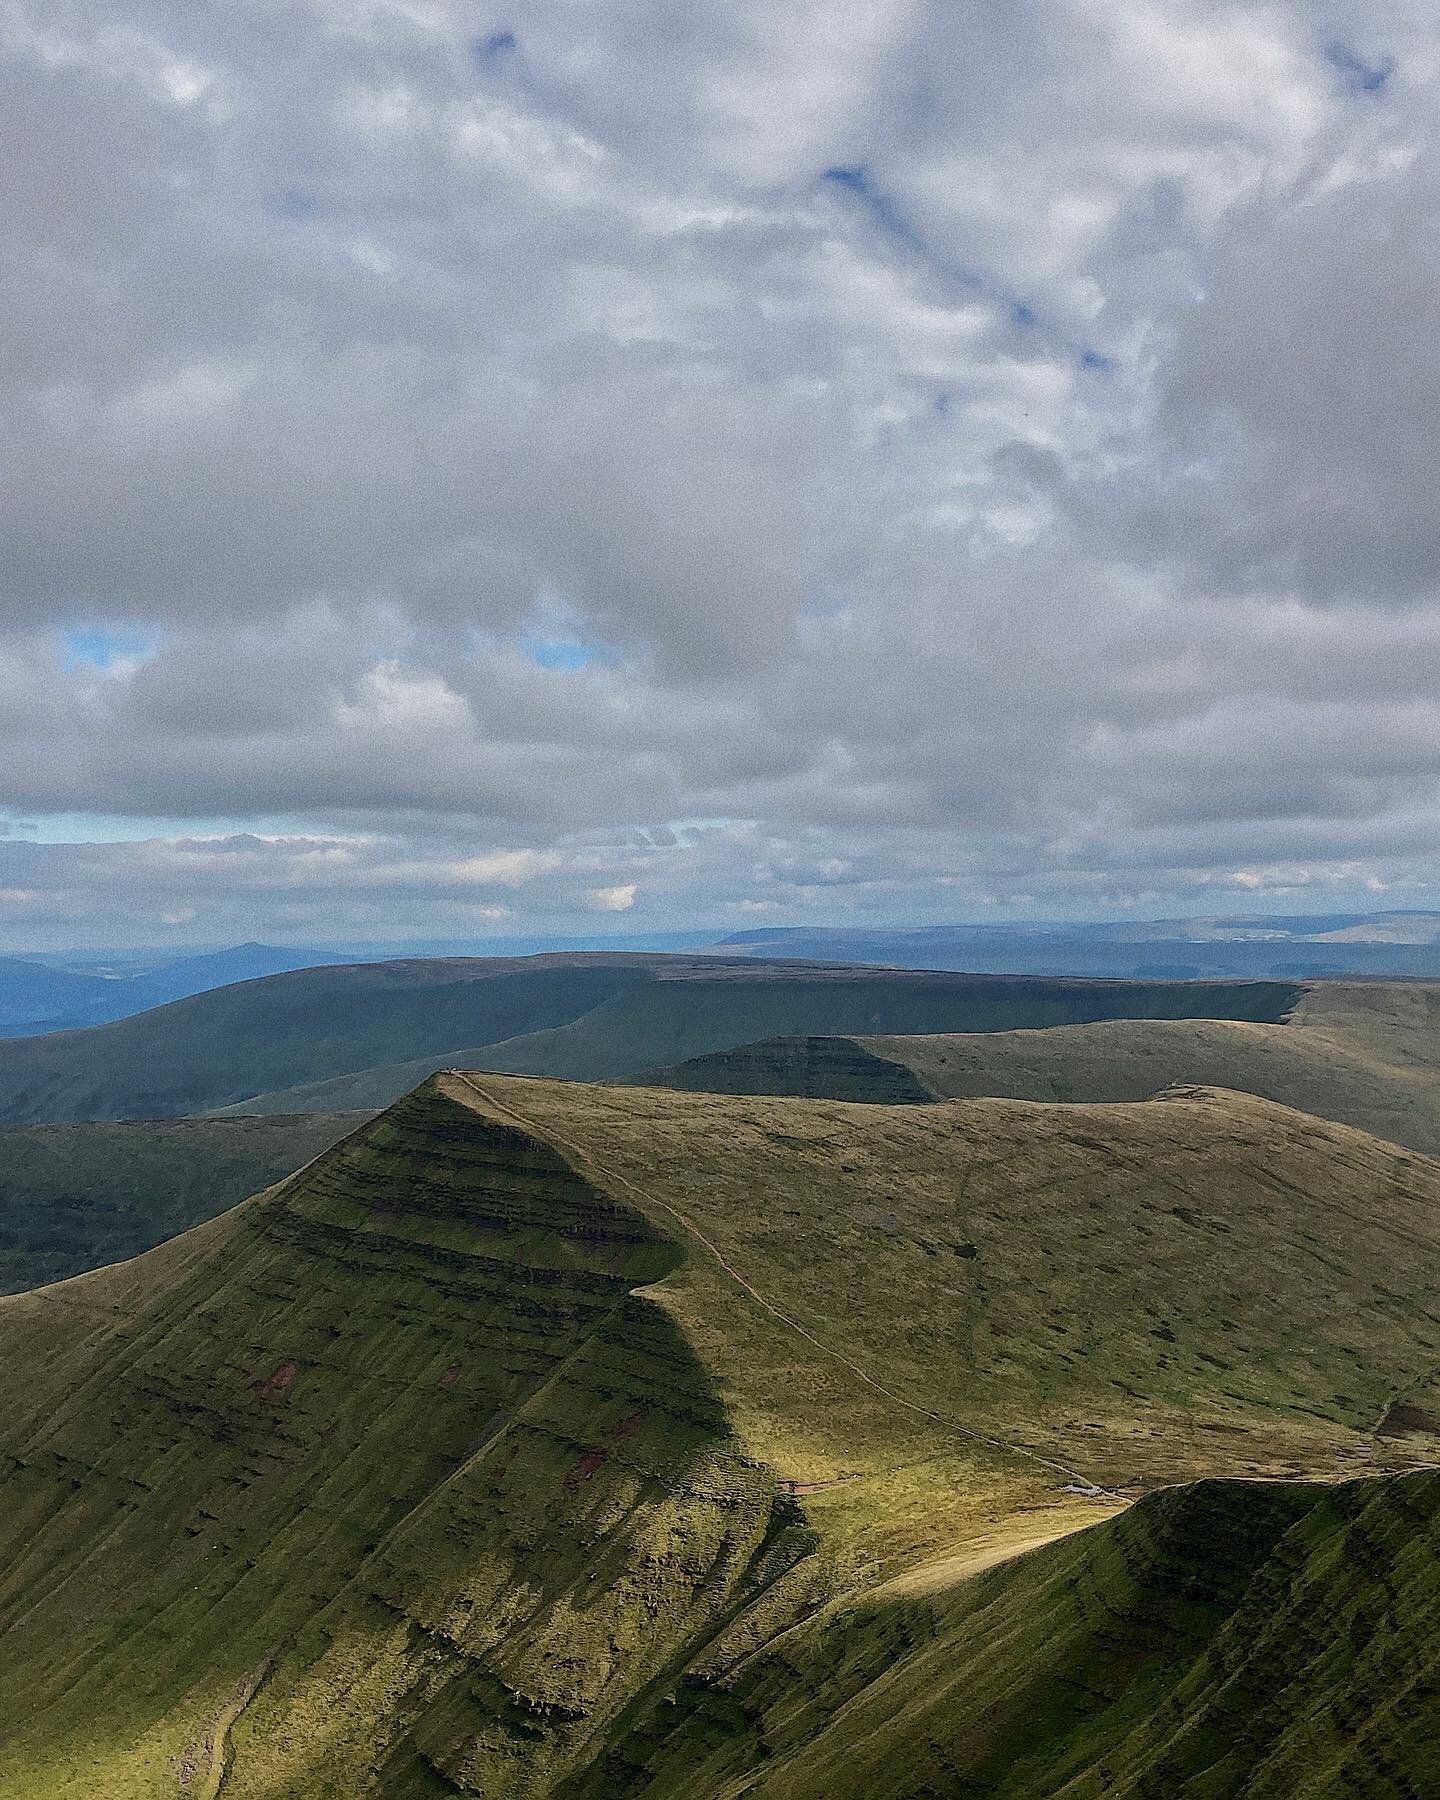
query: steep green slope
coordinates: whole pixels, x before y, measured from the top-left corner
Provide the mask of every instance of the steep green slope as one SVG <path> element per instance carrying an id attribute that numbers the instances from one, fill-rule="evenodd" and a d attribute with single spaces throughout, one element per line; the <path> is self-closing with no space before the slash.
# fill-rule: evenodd
<path id="1" fill-rule="evenodd" d="M 229 1208 L 298 1168 L 362 1123 L 367 1114 L 314 1114 L 265 1118 L 0 1127 L 0 1293 L 15 1292 L 133 1256 Z"/>
<path id="2" fill-rule="evenodd" d="M 1051 981 L 804 965 L 760 965 L 696 956 L 569 954 L 515 959 L 450 959 L 320 968 L 235 984 L 95 1029 L 0 1043 L 0 1120 L 13 1123 L 185 1115 L 227 1108 L 296 1112 L 388 1103 L 437 1066 L 459 1063 L 578 1079 L 606 1078 L 772 1033 L 988 1030 L 1122 1016 L 1281 1018 L 1301 992 L 1288 984 L 1164 984 Z M 376 1100 L 317 1093 L 316 1086 L 364 1071 L 382 1071 L 364 1090 Z"/>
<path id="3" fill-rule="evenodd" d="M 1063 1795 L 1066 1800 L 1212 1800 L 1241 1795 L 1272 1800 L 1337 1800 L 1357 1793 L 1420 1796 L 1440 1789 L 1440 1476 L 1430 1472 L 1336 1486 L 1208 1481 L 1151 1495 L 1125 1515 L 966 1581 L 924 1568 L 855 1601 L 836 1602 L 706 1687 L 684 1686 L 637 1708 L 607 1754 L 563 1791 L 579 1799 L 661 1793 L 673 1800 L 749 1794 L 769 1800 L 827 1800 L 839 1794 L 886 1800 L 975 1791 L 1011 1800 Z"/>
<path id="4" fill-rule="evenodd" d="M 0 1355 L 27 1375 L 0 1395 L 0 1795 L 19 1800 L 225 1792 L 226 1800 L 606 1791 L 607 1770 L 691 1755 L 669 1737 L 692 1716 L 730 1742 L 716 1768 L 742 1781 L 753 1757 L 841 1689 L 746 1692 L 747 1669 L 776 1676 L 807 1619 L 843 1631 L 895 1598 L 884 1583 L 924 1565 L 938 1591 L 990 1556 L 1114 1513 L 1123 1491 L 1213 1471 L 1267 1475 L 1400 1470 L 1437 1455 L 1428 1379 L 1440 1363 L 1440 1168 L 1372 1139 L 1239 1096 L 1203 1093 L 1127 1108 L 1057 1108 L 1006 1102 L 880 1108 L 442 1075 L 279 1187 L 131 1263 L 0 1302 Z"/>
<path id="5" fill-rule="evenodd" d="M 609 1205 L 543 1145 L 499 1124 L 474 1130 L 474 1116 L 433 1089 L 350 1140 L 295 1181 L 130 1265 L 3 1303 L 0 1324 L 8 1355 L 36 1374 L 6 1398 L 5 1554 L 0 1559 L 1 1718 L 29 1725 L 0 1762 L 0 1792 L 53 1795 L 208 1792 L 226 1719 L 262 1686 L 274 1690 L 354 1630 L 379 1657 L 396 1630 L 391 1594 L 420 1521 L 511 1481 L 523 1503 L 510 1545 L 501 1506 L 462 1547 L 473 1594 L 492 1584 L 510 1648 L 504 1678 L 521 1680 L 525 1530 L 545 1532 L 547 1505 L 575 1531 L 599 1490 L 578 1471 L 592 1433 L 619 1430 L 636 1408 L 614 1409 L 629 1358 L 638 1383 L 658 1386 L 675 1431 L 629 1429 L 636 1457 L 658 1436 L 676 1470 L 691 1438 L 703 1448 L 713 1407 L 702 1391 L 687 1400 L 684 1352 L 624 1314 L 625 1293 L 676 1260 L 644 1218 Z M 763 1535 L 768 1502 L 757 1491 L 753 1524 L 698 1497 L 683 1510 L 690 1524 Z M 342 1707 L 327 1707 L 321 1792 L 347 1792 Z M 372 1729 L 388 1710 L 371 1699 L 361 1755 L 382 1792 L 405 1791 Z M 308 1731 L 267 1744 L 259 1765 L 274 1772 L 314 1753 L 318 1740 Z M 580 1346 L 600 1369 L 575 1401 L 551 1384 Z M 422 1585 L 445 1568 L 445 1520 L 426 1538 Z M 532 1680 L 541 1712 L 546 1654 L 541 1617 Z M 544 1596 L 552 1605 L 562 1583 L 551 1567 Z M 509 1717 L 497 1671 L 494 1704 Z M 639 1556 L 621 1531 L 618 1555 Z"/>
<path id="6" fill-rule="evenodd" d="M 1063 1102 L 1104 1103 L 1144 1100 L 1175 1084 L 1215 1085 L 1252 1093 L 1440 1156 L 1440 988 L 1418 984 L 1336 984 L 1307 988 L 1283 1025 L 1227 1019 L 1128 1019 L 981 1034 L 919 1034 L 771 1039 L 704 1056 L 630 1079 L 692 1091 L 810 1096 L 883 1103 L 991 1096 Z"/>

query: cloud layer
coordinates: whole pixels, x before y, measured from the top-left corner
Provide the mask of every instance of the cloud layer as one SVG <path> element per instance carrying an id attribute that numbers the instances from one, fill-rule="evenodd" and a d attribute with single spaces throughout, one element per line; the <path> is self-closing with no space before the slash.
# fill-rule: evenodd
<path id="1" fill-rule="evenodd" d="M 1440 150 L 1435 137 L 1440 31 L 1420 6 L 1067 0 L 960 8 L 926 0 L 505 5 L 439 0 L 238 0 L 224 8 L 7 0 L 0 8 L 1 256 L 0 802 L 0 945 L 572 928 L 1206 908 L 1266 891 L 1432 905 L 1439 871 Z"/>

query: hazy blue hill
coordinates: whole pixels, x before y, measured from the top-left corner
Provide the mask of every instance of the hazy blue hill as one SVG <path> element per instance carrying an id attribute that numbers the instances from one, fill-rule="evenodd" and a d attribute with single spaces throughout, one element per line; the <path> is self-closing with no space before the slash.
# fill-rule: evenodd
<path id="1" fill-rule="evenodd" d="M 901 928 L 773 928 L 736 934 L 708 951 L 720 961 L 772 959 L 835 962 L 957 972 L 1170 981 L 1198 979 L 1292 980 L 1353 974 L 1375 976 L 1440 976 L 1440 915 L 1407 913 L 1064 924 Z M 251 943 L 176 957 L 153 952 L 0 958 L 0 1039 L 110 1022 L 225 985 L 298 970 L 382 961 L 450 961 L 475 958 L 476 946 L 310 949 Z M 703 934 L 670 934 L 673 941 L 591 942 L 497 941 L 483 958 L 513 960 L 523 955 L 645 955 L 691 952 Z"/>
<path id="2" fill-rule="evenodd" d="M 65 970 L 21 958 L 5 957 L 0 958 L 0 1038 L 23 1035 L 117 1018 L 130 1009 L 127 983 L 100 976 Z M 141 999 L 141 1005 L 154 1003 Z"/>
<path id="3" fill-rule="evenodd" d="M 903 967 L 1139 979 L 1278 979 L 1440 977 L 1440 914 L 1348 914 L 1317 917 L 1138 921 L 1115 924 L 967 925 L 907 928 L 768 928 L 729 935 L 718 947 L 728 953 L 764 958 L 815 958 Z"/>
<path id="4" fill-rule="evenodd" d="M 769 1035 L 988 1031 L 1128 1017 L 1280 1019 L 1301 993 L 1293 984 L 1183 984 L 1059 981 L 809 964 L 785 965 L 708 957 L 577 954 L 516 959 L 443 959 L 312 969 L 222 988 L 93 1030 L 0 1044 L 0 1120 L 11 1122 L 174 1116 L 236 1106 L 288 1111 L 384 1104 L 436 1067 L 464 1063 L 505 1071 L 590 1079 L 620 1076 Z M 391 1071 L 362 1092 L 319 1094 L 315 1086 L 365 1071 Z"/>
<path id="5" fill-rule="evenodd" d="M 57 959 L 0 958 L 0 1037 L 33 1035 L 54 1030 L 70 1030 L 121 1019 L 162 1004 L 234 982 L 312 967 L 355 962 L 357 958 L 327 951 L 287 948 L 252 943 L 175 959 L 120 957 L 115 967 L 96 969 L 62 963 Z"/>
<path id="6" fill-rule="evenodd" d="M 293 971 L 354 963 L 358 958 L 338 953 L 313 949 L 273 946 L 253 942 L 173 961 L 133 978 L 134 1012 L 230 984 Z"/>

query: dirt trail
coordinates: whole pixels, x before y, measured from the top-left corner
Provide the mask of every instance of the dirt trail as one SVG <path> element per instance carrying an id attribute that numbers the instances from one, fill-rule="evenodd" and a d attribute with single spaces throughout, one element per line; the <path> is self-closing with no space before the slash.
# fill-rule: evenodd
<path id="1" fill-rule="evenodd" d="M 757 1305 L 826 1356 L 842 1364 L 870 1388 L 897 1405 L 966 1440 L 1019 1458 L 1063 1476 L 1087 1497 L 1104 1498 L 1128 1505 L 1129 1497 L 1099 1484 L 1069 1465 L 971 1427 L 928 1408 L 881 1382 L 846 1354 L 823 1341 L 763 1295 L 729 1263 L 721 1251 L 684 1212 L 615 1171 L 548 1125 L 540 1126 L 480 1084 L 476 1078 L 463 1070 L 446 1070 L 446 1074 L 464 1083 L 485 1105 L 505 1115 L 530 1134 L 551 1141 L 570 1153 L 581 1167 L 593 1169 L 601 1181 L 625 1188 L 645 1205 L 661 1208 L 698 1241 L 723 1271 Z"/>
<path id="2" fill-rule="evenodd" d="M 210 1720 L 202 1737 L 188 1748 L 181 1760 L 179 1775 L 181 1791 L 193 1800 L 217 1800 L 225 1781 L 229 1763 L 228 1742 L 231 1729 L 254 1697 L 269 1671 L 272 1660 L 268 1658 L 238 1684 Z"/>

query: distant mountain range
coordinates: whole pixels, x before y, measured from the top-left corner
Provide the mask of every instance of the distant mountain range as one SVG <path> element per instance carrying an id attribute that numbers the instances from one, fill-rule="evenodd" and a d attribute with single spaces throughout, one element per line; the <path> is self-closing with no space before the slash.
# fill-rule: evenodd
<path id="1" fill-rule="evenodd" d="M 340 1111 L 388 1104 L 438 1067 L 475 1067 L 580 1080 L 607 1080 L 774 1035 L 987 1031 L 1138 1017 L 1279 1020 L 1301 996 L 1296 983 L 1107 983 L 766 962 L 716 956 L 570 954 L 521 958 L 430 958 L 295 971 L 215 989 L 102 1026 L 0 1042 L 0 1123 L 176 1117 L 225 1108 L 254 1112 Z"/>
<path id="2" fill-rule="evenodd" d="M 335 948 L 285 947 L 254 942 L 170 959 L 144 953 L 118 953 L 112 957 L 0 957 L 0 1039 L 115 1022 L 168 1002 L 244 981 L 317 967 L 466 957 L 497 961 L 534 953 L 652 954 L 667 951 L 735 958 L 816 961 L 964 972 L 1160 980 L 1219 979 L 1299 980 L 1349 976 L 1440 978 L 1440 913 L 1396 912 L 1307 916 L 1242 916 L 1095 923 L 975 924 L 917 927 L 792 927 L 751 930 L 702 946 L 697 933 L 604 940 L 513 939 L 481 945 L 354 945 Z"/>
<path id="3" fill-rule="evenodd" d="M 983 972 L 1177 980 L 1204 978 L 1293 980 L 1348 976 L 1440 977 L 1440 912 L 1395 912 L 1298 916 L 1258 915 L 1092 923 L 976 924 L 918 927 L 794 927 L 751 930 L 726 937 L 717 948 L 729 955 L 810 959 Z"/>
<path id="4" fill-rule="evenodd" d="M 252 942 L 208 953 L 187 955 L 170 961 L 107 972 L 27 958 L 0 957 L 0 1037 L 19 1037 L 112 1022 L 172 1001 L 245 980 L 302 969 L 358 961 L 356 956 L 311 948 L 285 948 Z"/>

